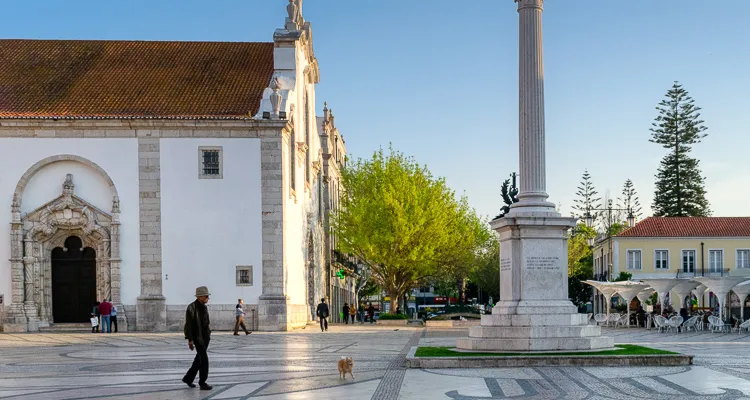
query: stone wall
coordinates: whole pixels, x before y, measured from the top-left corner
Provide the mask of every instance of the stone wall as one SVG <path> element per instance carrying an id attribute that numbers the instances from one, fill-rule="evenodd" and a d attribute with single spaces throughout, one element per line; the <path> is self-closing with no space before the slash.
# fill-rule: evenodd
<path id="1" fill-rule="evenodd" d="M 288 328 L 294 329 L 295 328 L 300 328 L 306 326 L 309 319 L 309 307 L 305 304 L 287 304 L 288 322 Z"/>
<path id="2" fill-rule="evenodd" d="M 212 331 L 226 331 L 233 330 L 236 320 L 235 315 L 235 308 L 236 304 L 213 304 L 209 303 L 208 305 Z M 188 304 L 180 305 L 167 305 L 167 330 L 177 332 L 182 331 L 184 327 L 186 309 Z M 248 330 L 257 330 L 258 326 L 258 322 L 257 318 L 258 312 L 258 306 L 255 304 L 245 304 L 244 308 L 246 312 L 245 321 L 245 325 Z"/>

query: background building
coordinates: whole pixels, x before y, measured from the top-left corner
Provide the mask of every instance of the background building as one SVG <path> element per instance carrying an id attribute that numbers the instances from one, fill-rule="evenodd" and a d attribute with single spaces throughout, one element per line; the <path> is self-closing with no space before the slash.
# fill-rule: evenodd
<path id="1" fill-rule="evenodd" d="M 655 278 L 687 278 L 704 276 L 750 275 L 750 217 L 649 217 L 639 222 L 632 228 L 626 230 L 618 235 L 598 241 L 593 250 L 595 280 L 613 280 L 622 272 L 632 273 L 632 280 Z M 603 297 L 598 295 L 594 312 L 604 312 Z M 679 308 L 679 304 L 673 303 L 673 307 Z"/>

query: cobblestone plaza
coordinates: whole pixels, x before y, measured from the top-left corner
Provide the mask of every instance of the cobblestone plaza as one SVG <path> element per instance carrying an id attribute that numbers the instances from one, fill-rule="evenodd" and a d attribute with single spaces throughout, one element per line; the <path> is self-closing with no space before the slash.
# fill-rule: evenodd
<path id="1" fill-rule="evenodd" d="M 179 381 L 194 356 L 179 333 L 125 333 L 115 334 L 57 333 L 35 334 L 0 334 L 0 399 L 248 399 L 497 399 L 502 398 L 557 399 L 627 399 L 642 398 L 665 399 L 733 399 L 750 398 L 750 335 L 707 333 L 665 334 L 639 329 L 605 329 L 604 334 L 615 337 L 616 343 L 634 343 L 695 355 L 694 365 L 689 367 L 625 368 L 586 367 L 416 370 L 403 368 L 404 355 L 414 345 L 451 346 L 456 337 L 466 335 L 466 330 L 400 329 L 371 326 L 334 325 L 324 334 L 314 327 L 287 333 L 254 333 L 248 336 L 232 336 L 230 332 L 215 332 L 209 350 L 211 368 L 209 381 L 215 388 L 209 392 L 189 388 Z M 353 356 L 355 379 L 339 380 L 336 365 L 341 356 Z"/>

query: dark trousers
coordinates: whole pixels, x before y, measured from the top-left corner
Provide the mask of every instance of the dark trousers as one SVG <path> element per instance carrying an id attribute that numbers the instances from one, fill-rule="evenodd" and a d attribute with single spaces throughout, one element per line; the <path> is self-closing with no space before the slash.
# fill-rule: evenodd
<path id="1" fill-rule="evenodd" d="M 344 313 L 343 315 L 345 324 L 348 324 L 349 319 L 349 315 L 348 313 Z"/>
<path id="2" fill-rule="evenodd" d="M 320 323 L 321 331 L 327 330 L 328 328 L 328 324 L 327 317 L 320 317 Z"/>
<path id="3" fill-rule="evenodd" d="M 209 371 L 209 362 L 207 354 L 208 341 L 205 346 L 199 345 L 198 343 L 194 343 L 196 354 L 192 365 L 183 378 L 184 381 L 192 383 L 194 380 L 197 373 L 199 372 L 199 385 L 203 385 L 206 384 Z"/>
<path id="4" fill-rule="evenodd" d="M 245 326 L 244 321 L 244 317 L 240 315 L 241 316 L 236 316 L 236 321 L 234 329 L 234 334 L 238 334 L 238 331 L 240 327 L 244 330 L 243 331 L 247 333 L 248 331 Z"/>
<path id="5" fill-rule="evenodd" d="M 114 332 L 116 333 L 118 332 L 117 317 L 116 315 L 112 315 L 110 318 L 110 327 L 109 331 L 112 332 L 112 324 L 114 327 Z"/>
<path id="6" fill-rule="evenodd" d="M 99 323 L 96 327 L 92 327 L 92 333 L 97 332 L 99 332 L 100 324 L 101 326 L 101 319 L 99 315 L 94 316 L 96 317 L 99 322 Z"/>

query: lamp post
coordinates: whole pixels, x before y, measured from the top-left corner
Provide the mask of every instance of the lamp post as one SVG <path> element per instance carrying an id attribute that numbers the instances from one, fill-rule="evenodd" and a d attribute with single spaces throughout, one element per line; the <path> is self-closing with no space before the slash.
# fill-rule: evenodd
<path id="1" fill-rule="evenodd" d="M 594 270 L 594 280 L 606 280 L 608 281 L 612 279 L 612 271 L 613 267 L 612 258 L 612 245 L 611 241 L 612 231 L 612 213 L 615 211 L 622 211 L 627 213 L 626 220 L 628 227 L 633 227 L 635 224 L 635 215 L 632 208 L 617 208 L 612 206 L 612 200 L 608 200 L 606 208 L 599 209 L 595 208 L 587 208 L 584 217 L 584 222 L 587 227 L 592 227 L 594 223 L 594 217 L 591 211 L 602 211 L 607 213 L 606 237 L 608 248 L 608 252 L 606 270 L 606 274 L 604 270 L 604 251 L 602 248 L 602 255 L 600 264 L 598 270 Z M 589 238 L 588 241 L 589 246 L 593 248 L 594 242 L 594 238 Z"/>
<path id="2" fill-rule="evenodd" d="M 610 199 L 607 203 L 607 207 L 602 209 L 592 208 L 587 208 L 584 217 L 586 226 L 591 227 L 594 221 L 594 217 L 591 212 L 594 211 L 605 211 L 607 214 L 606 239 L 608 240 L 608 245 L 607 274 L 607 280 L 611 279 L 612 269 L 613 265 L 612 260 L 612 246 L 611 241 L 612 231 L 611 229 L 613 224 L 612 219 L 612 215 L 613 211 L 622 211 L 627 213 L 626 221 L 628 227 L 633 227 L 635 224 L 635 215 L 632 208 L 617 208 L 612 206 L 612 200 Z M 590 246 L 594 244 L 590 242 Z"/>

